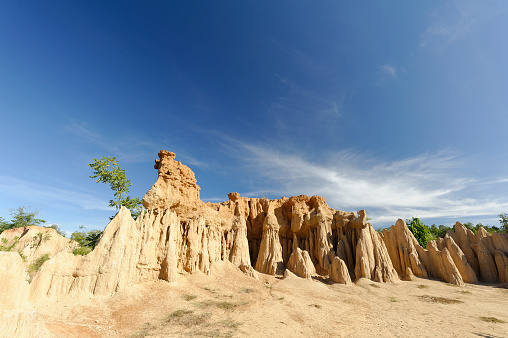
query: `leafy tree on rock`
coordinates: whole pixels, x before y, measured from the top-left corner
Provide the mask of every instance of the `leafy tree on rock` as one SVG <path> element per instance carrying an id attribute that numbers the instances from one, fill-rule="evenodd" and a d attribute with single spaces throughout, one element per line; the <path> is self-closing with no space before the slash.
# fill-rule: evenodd
<path id="1" fill-rule="evenodd" d="M 110 185 L 111 190 L 113 190 L 116 200 L 109 200 L 109 206 L 114 207 L 118 210 L 121 206 L 125 206 L 126 208 L 130 209 L 134 218 L 138 216 L 142 208 L 142 203 L 138 196 L 134 198 L 127 196 L 129 188 L 133 184 L 126 178 L 125 170 L 120 167 L 115 157 L 104 156 L 100 159 L 93 158 L 93 162 L 88 165 L 94 170 L 94 174 L 89 177 L 97 179 L 97 183 L 102 182 Z M 123 195 L 127 195 L 124 198 Z"/>
<path id="2" fill-rule="evenodd" d="M 33 211 L 28 207 L 21 206 L 16 209 L 9 209 L 12 219 L 9 223 L 2 218 L 0 218 L 0 234 L 5 230 L 22 227 L 33 226 L 37 226 L 46 222 L 41 219 L 36 218 L 39 211 L 35 210 Z"/>
<path id="3" fill-rule="evenodd" d="M 73 232 L 70 238 L 78 243 L 81 246 L 73 250 L 74 255 L 86 255 L 94 249 L 98 242 L 103 232 L 99 230 L 84 231 L 84 227 L 80 226 L 78 231 Z"/>

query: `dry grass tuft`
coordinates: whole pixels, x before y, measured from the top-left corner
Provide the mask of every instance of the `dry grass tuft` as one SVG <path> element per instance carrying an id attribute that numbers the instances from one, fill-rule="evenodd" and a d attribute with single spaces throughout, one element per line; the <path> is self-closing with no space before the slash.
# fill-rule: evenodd
<path id="1" fill-rule="evenodd" d="M 423 300 L 423 301 L 436 303 L 447 304 L 451 304 L 464 303 L 463 301 L 455 299 L 451 299 L 442 297 L 435 297 L 433 296 L 425 295 L 423 296 L 419 296 L 419 298 Z"/>
<path id="2" fill-rule="evenodd" d="M 187 301 L 190 301 L 195 299 L 198 297 L 195 295 L 184 294 L 184 295 L 181 296 Z"/>
<path id="3" fill-rule="evenodd" d="M 498 319 L 494 317 L 480 317 L 481 320 L 486 322 L 493 323 L 505 323 L 505 321 Z"/>
<path id="4" fill-rule="evenodd" d="M 421 285 L 416 286 L 420 289 L 424 289 L 429 287 L 426 285 L 421 284 Z"/>
<path id="5" fill-rule="evenodd" d="M 185 327 L 200 325 L 206 322 L 211 315 L 208 313 L 197 315 L 193 314 L 193 310 L 177 310 L 172 313 L 166 317 L 165 322 L 174 324 L 178 325 L 187 326 Z"/>
<path id="6" fill-rule="evenodd" d="M 243 305 L 247 304 L 246 302 L 236 303 L 224 301 L 220 301 L 206 300 L 206 301 L 194 303 L 196 306 L 204 308 L 209 307 L 216 307 L 225 310 L 232 310 L 241 305 Z"/>
<path id="7" fill-rule="evenodd" d="M 398 302 L 398 300 L 394 297 L 390 297 L 390 302 Z"/>
<path id="8" fill-rule="evenodd" d="M 376 288 L 380 288 L 380 286 L 376 284 L 368 284 L 371 286 Z"/>

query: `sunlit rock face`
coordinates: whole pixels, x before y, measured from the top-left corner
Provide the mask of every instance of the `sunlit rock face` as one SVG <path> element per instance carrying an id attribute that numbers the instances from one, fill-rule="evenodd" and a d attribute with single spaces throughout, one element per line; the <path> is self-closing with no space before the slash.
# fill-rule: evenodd
<path id="1" fill-rule="evenodd" d="M 451 232 L 443 239 L 429 242 L 426 248 L 422 248 L 402 220 L 380 234 L 368 223 L 365 211 L 348 212 L 331 209 L 321 196 L 297 196 L 272 200 L 242 197 L 237 193 L 230 193 L 227 201 L 220 203 L 205 203 L 199 199 L 199 187 L 191 169 L 175 159 L 175 153 L 162 150 L 155 164 L 158 174 L 157 180 L 143 198 L 144 210 L 135 221 L 127 209 L 122 208 L 106 228 L 96 248 L 86 256 L 75 256 L 67 252 L 60 252 L 42 266 L 25 293 L 27 301 L 36 302 L 46 298 L 54 299 L 71 293 L 83 293 L 91 295 L 110 295 L 133 283 L 156 280 L 177 281 L 179 275 L 200 271 L 209 275 L 215 262 L 228 261 L 250 276 L 258 278 L 259 273 L 280 274 L 290 271 L 303 278 L 320 277 L 337 283 L 350 284 L 363 277 L 378 282 L 397 282 L 401 278 L 410 279 L 414 276 L 438 278 L 450 283 L 503 282 L 508 280 L 508 239 L 506 235 L 489 235 L 481 230 L 476 236 L 469 233 L 458 223 L 455 232 Z"/>

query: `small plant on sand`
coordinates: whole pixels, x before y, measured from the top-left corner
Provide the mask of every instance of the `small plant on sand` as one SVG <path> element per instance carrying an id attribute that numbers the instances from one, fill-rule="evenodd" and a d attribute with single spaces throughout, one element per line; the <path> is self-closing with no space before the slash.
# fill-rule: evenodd
<path id="1" fill-rule="evenodd" d="M 463 303 L 463 301 L 455 299 L 451 299 L 442 297 L 437 297 L 426 295 L 418 297 L 423 300 L 423 301 L 436 303 L 447 304 L 452 304 Z"/>
<path id="2" fill-rule="evenodd" d="M 494 317 L 480 317 L 481 320 L 486 322 L 493 323 L 506 323 L 505 321 L 498 319 Z"/>
<path id="3" fill-rule="evenodd" d="M 187 301 L 190 301 L 195 299 L 196 298 L 198 297 L 195 295 L 194 295 L 185 294 L 181 296 Z"/>
<path id="4" fill-rule="evenodd" d="M 191 310 L 176 310 L 168 316 L 167 321 L 170 321 L 176 318 L 180 318 L 188 314 L 190 314 L 194 312 Z"/>
<path id="5" fill-rule="evenodd" d="M 202 308 L 211 307 L 216 307 L 225 310 L 229 311 L 234 309 L 239 306 L 247 304 L 247 302 L 236 303 L 224 301 L 220 301 L 206 300 L 207 301 L 192 303 L 195 305 Z"/>
<path id="6" fill-rule="evenodd" d="M 380 286 L 376 284 L 368 284 L 371 286 L 375 288 L 380 288 Z"/>
<path id="7" fill-rule="evenodd" d="M 417 286 L 419 289 L 424 289 L 429 287 L 426 285 L 421 284 Z"/>
<path id="8" fill-rule="evenodd" d="M 142 326 L 144 327 L 139 331 L 129 336 L 132 338 L 142 338 L 147 336 L 152 329 L 154 329 L 154 326 L 150 323 L 146 323 Z"/>
<path id="9" fill-rule="evenodd" d="M 395 298 L 397 297 L 390 297 L 390 302 L 397 302 L 399 301 Z"/>
<path id="10" fill-rule="evenodd" d="M 193 315 L 194 311 L 190 310 L 185 310 L 181 309 L 173 312 L 165 318 L 165 322 L 180 325 L 187 327 L 205 324 L 211 314 L 207 313 L 198 315 L 194 314 Z"/>
<path id="11" fill-rule="evenodd" d="M 240 323 L 230 319 L 228 319 L 220 322 L 221 325 L 227 328 L 236 329 L 237 329 L 240 324 Z"/>

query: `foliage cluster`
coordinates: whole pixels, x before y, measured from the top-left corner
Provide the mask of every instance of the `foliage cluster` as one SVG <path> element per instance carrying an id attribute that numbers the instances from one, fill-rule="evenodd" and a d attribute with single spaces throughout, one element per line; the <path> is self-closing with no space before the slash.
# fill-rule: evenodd
<path id="1" fill-rule="evenodd" d="M 0 251 L 11 252 L 16 245 L 17 244 L 19 243 L 19 237 L 15 236 L 13 242 L 9 244 L 8 240 L 5 238 L 1 238 L 0 245 Z M 18 254 L 19 254 L 23 261 L 26 261 L 26 257 L 21 250 L 17 250 Z"/>
<path id="2" fill-rule="evenodd" d="M 116 200 L 109 200 L 109 207 L 114 207 L 118 210 L 122 205 L 131 210 L 134 219 L 141 211 L 142 207 L 142 203 L 138 196 L 134 198 L 127 196 L 129 189 L 132 184 L 130 180 L 127 179 L 125 170 L 120 167 L 115 157 L 104 156 L 100 159 L 93 158 L 93 163 L 87 164 L 94 170 L 93 175 L 89 177 L 96 179 L 97 183 L 102 182 L 110 185 L 111 190 L 113 190 Z M 123 195 L 127 195 L 124 198 Z"/>
<path id="3" fill-rule="evenodd" d="M 85 231 L 83 226 L 80 226 L 79 230 L 72 233 L 70 238 L 76 241 L 80 246 L 72 251 L 74 255 L 86 255 L 94 249 L 98 242 L 103 232 L 98 230 Z"/>
<path id="4" fill-rule="evenodd" d="M 29 266 L 28 271 L 30 275 L 31 276 L 32 276 L 37 272 L 44 262 L 45 262 L 50 259 L 49 254 L 45 254 L 36 259 L 34 263 Z"/>
<path id="5" fill-rule="evenodd" d="M 41 219 L 36 218 L 38 212 L 37 210 L 33 211 L 28 207 L 21 206 L 16 209 L 9 209 L 12 219 L 11 221 L 7 221 L 0 217 L 0 233 L 4 232 L 3 231 L 15 228 L 31 226 L 38 225 L 45 223 L 45 221 Z"/>

